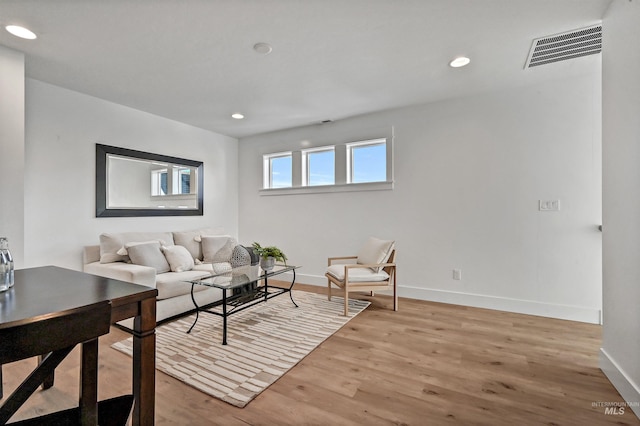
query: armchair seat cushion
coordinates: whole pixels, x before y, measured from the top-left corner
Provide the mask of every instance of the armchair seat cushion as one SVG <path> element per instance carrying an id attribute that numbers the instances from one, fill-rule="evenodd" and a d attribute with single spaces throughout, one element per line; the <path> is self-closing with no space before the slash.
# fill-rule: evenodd
<path id="1" fill-rule="evenodd" d="M 362 282 L 372 282 L 385 281 L 389 279 L 389 275 L 383 270 L 375 271 L 370 268 L 361 267 L 363 268 L 349 268 L 349 283 Z M 327 273 L 331 275 L 340 281 L 344 281 L 345 277 L 345 264 L 336 264 L 328 267 Z"/>

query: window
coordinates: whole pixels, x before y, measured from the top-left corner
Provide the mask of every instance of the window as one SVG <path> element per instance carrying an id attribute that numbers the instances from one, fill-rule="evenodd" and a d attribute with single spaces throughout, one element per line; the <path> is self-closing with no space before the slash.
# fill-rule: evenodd
<path id="1" fill-rule="evenodd" d="M 292 153 L 287 153 L 273 154 L 264 156 L 265 181 L 263 186 L 266 188 L 285 188 L 292 187 Z"/>
<path id="2" fill-rule="evenodd" d="M 190 180 L 191 176 L 190 173 L 190 169 L 186 168 L 174 168 L 174 173 L 176 177 L 173 182 L 174 182 L 174 186 L 173 193 L 176 194 L 190 194 Z"/>
<path id="3" fill-rule="evenodd" d="M 387 157 L 386 142 L 385 138 L 376 140 L 366 141 L 347 144 L 347 183 L 354 183 L 381 182 L 387 181 L 387 172 L 386 161 Z"/>
<path id="4" fill-rule="evenodd" d="M 394 190 L 393 174 L 393 127 L 366 131 L 368 138 L 361 135 L 365 132 L 359 131 L 360 135 L 340 135 L 341 142 L 330 145 L 319 146 L 311 140 L 296 141 L 290 144 L 306 147 L 285 152 L 263 154 L 263 178 L 262 195 L 284 195 L 363 191 Z"/>
<path id="5" fill-rule="evenodd" d="M 169 165 L 170 169 L 166 168 L 152 170 L 151 175 L 151 196 L 160 196 L 184 194 L 191 194 L 191 169 L 187 167 Z M 170 176 L 168 171 L 171 170 L 172 174 Z M 172 190 L 169 192 L 169 187 Z"/>
<path id="6" fill-rule="evenodd" d="M 151 195 L 156 196 L 167 195 L 167 169 L 160 169 L 158 170 L 153 170 L 151 176 L 151 184 L 152 191 Z"/>
<path id="7" fill-rule="evenodd" d="M 335 185 L 335 154 L 334 147 L 324 148 L 303 151 L 303 157 L 302 161 L 303 169 L 303 186 Z"/>

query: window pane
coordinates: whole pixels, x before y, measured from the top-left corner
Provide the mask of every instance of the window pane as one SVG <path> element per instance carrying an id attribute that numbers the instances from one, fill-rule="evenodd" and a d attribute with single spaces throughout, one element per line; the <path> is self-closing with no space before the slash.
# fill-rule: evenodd
<path id="1" fill-rule="evenodd" d="M 333 185 L 335 182 L 335 168 L 334 151 L 329 149 L 328 151 L 308 152 L 308 186 L 319 185 Z"/>
<path id="2" fill-rule="evenodd" d="M 167 170 L 165 169 L 163 170 L 153 170 L 151 174 L 151 196 L 157 196 L 166 195 L 168 190 L 167 174 Z"/>
<path id="3" fill-rule="evenodd" d="M 351 159 L 352 163 L 351 176 L 351 183 L 373 182 L 386 181 L 386 143 L 372 145 L 357 146 L 351 147 Z"/>
<path id="4" fill-rule="evenodd" d="M 161 190 L 160 195 L 167 195 L 168 191 L 167 173 L 166 171 L 160 173 L 160 188 Z"/>
<path id="5" fill-rule="evenodd" d="M 190 177 L 190 170 L 186 169 L 187 170 L 181 170 L 180 173 L 180 193 L 183 194 L 190 194 L 190 188 L 191 182 Z"/>
<path id="6" fill-rule="evenodd" d="M 292 187 L 292 156 L 283 156 L 281 157 L 274 157 L 270 159 L 270 172 L 271 188 L 275 188 Z"/>

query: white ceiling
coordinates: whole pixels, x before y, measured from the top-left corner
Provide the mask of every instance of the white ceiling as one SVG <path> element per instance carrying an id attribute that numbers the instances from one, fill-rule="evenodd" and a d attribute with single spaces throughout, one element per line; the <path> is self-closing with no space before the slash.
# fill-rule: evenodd
<path id="1" fill-rule="evenodd" d="M 612 0 L 125 0 L 0 0 L 0 25 L 22 24 L 38 34 L 38 40 L 21 40 L 0 29 L 0 44 L 26 53 L 26 76 L 233 137 L 239 137 L 416 104 L 587 73 L 600 65 L 600 54 L 523 70 L 532 39 L 599 23 Z M 459 55 L 469 56 L 473 62 L 465 68 L 451 69 L 447 62 Z M 257 41 L 272 44 L 273 52 L 265 57 L 251 49 Z M 229 116 L 236 111 L 245 114 L 245 120 L 234 120 Z"/>

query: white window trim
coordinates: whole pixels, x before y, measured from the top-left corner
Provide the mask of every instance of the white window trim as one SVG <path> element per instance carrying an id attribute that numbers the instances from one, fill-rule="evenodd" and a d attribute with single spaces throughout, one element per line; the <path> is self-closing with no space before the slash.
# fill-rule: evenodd
<path id="1" fill-rule="evenodd" d="M 277 158 L 292 157 L 292 165 L 293 163 L 293 151 L 287 151 L 285 152 L 281 152 L 263 155 L 263 185 L 264 189 L 286 189 L 284 188 L 272 188 L 272 160 Z M 294 184 L 292 181 L 292 185 Z M 293 174 L 292 177 L 293 180 Z"/>
<path id="2" fill-rule="evenodd" d="M 334 184 L 328 185 L 325 186 L 330 186 L 335 185 L 335 146 L 327 146 L 308 149 L 302 150 L 301 153 L 302 157 L 301 162 L 301 168 L 302 172 L 301 177 L 302 179 L 301 186 L 306 187 L 324 186 L 326 185 L 313 185 L 309 185 L 309 154 L 319 153 L 326 152 L 334 152 Z"/>
<path id="3" fill-rule="evenodd" d="M 370 140 L 354 142 L 345 144 L 346 146 L 346 157 L 347 155 L 346 164 L 346 180 L 347 184 L 357 184 L 353 182 L 353 148 L 357 148 L 367 146 L 374 146 L 388 143 L 386 138 L 379 138 Z M 385 172 L 386 180 L 384 181 L 388 181 L 389 177 L 388 168 Z"/>
<path id="4" fill-rule="evenodd" d="M 282 188 L 268 188 L 259 190 L 260 194 L 264 196 L 283 195 L 296 195 L 303 194 L 326 193 L 351 192 L 367 191 L 394 190 L 394 181 L 388 181 L 386 182 L 372 182 L 362 183 L 340 184 L 317 186 L 313 186 Z"/>

